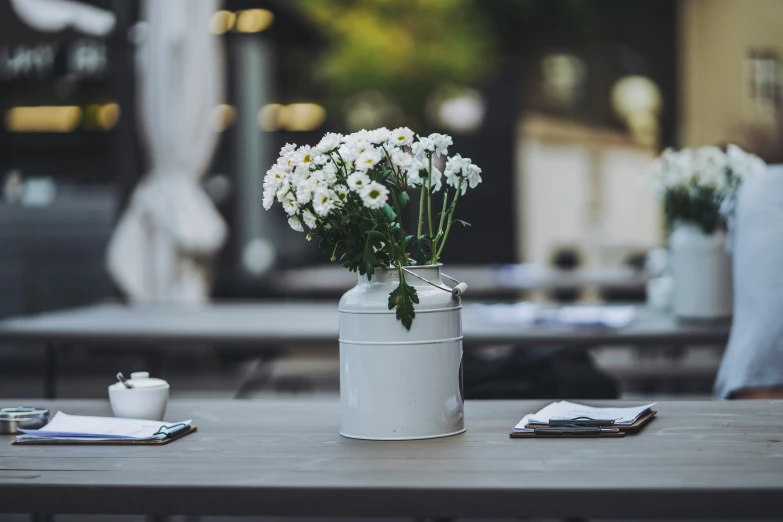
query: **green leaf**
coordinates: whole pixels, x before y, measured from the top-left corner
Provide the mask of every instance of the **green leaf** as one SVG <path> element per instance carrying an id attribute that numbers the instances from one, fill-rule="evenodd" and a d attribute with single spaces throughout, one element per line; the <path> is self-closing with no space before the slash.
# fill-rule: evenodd
<path id="1" fill-rule="evenodd" d="M 417 241 L 416 258 L 417 262 L 422 265 L 428 264 L 431 256 L 431 245 L 430 238 L 424 234 L 419 237 Z"/>
<path id="2" fill-rule="evenodd" d="M 410 199 L 410 197 L 407 192 L 402 192 L 398 197 L 398 201 L 399 203 L 401 208 L 403 208 L 406 206 Z"/>
<path id="3" fill-rule="evenodd" d="M 400 276 L 400 283 L 396 289 L 390 293 L 389 297 L 388 306 L 389 310 L 396 309 L 396 317 L 403 325 L 409 331 L 415 316 L 414 304 L 418 304 L 419 300 L 417 292 L 415 288 L 407 283 L 402 273 Z"/>
<path id="4" fill-rule="evenodd" d="M 465 227 L 470 227 L 471 225 L 471 224 L 465 221 L 457 219 L 455 219 L 454 218 L 453 223 L 457 223 L 460 224 Z"/>
<path id="5" fill-rule="evenodd" d="M 368 230 L 370 231 L 366 231 L 363 233 L 369 236 L 378 237 L 384 240 L 385 236 L 383 234 L 376 230 Z"/>

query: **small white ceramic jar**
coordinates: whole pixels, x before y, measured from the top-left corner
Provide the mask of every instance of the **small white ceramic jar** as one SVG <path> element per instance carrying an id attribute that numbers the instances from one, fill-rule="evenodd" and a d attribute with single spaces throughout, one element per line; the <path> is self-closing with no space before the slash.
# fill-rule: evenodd
<path id="1" fill-rule="evenodd" d="M 120 381 L 108 386 L 109 398 L 113 413 L 115 417 L 149 420 L 163 420 L 169 396 L 170 386 L 165 380 L 150 377 L 148 372 L 134 372 L 127 382 L 131 384 L 132 388 L 125 387 Z"/>

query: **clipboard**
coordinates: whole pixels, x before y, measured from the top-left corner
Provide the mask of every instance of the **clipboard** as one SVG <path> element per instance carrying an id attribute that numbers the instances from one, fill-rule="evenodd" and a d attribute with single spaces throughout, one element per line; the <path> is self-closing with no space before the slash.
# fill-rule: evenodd
<path id="1" fill-rule="evenodd" d="M 163 446 L 197 431 L 196 425 L 191 425 L 186 428 L 178 431 L 163 439 L 131 440 L 124 440 L 120 439 L 110 440 L 97 440 L 93 441 L 87 440 L 37 440 L 31 439 L 23 441 L 13 441 L 11 445 L 79 445 L 98 446 L 109 445 L 116 446 L 120 445 L 125 446 L 135 446 L 139 445 L 154 446 Z"/>
<path id="2" fill-rule="evenodd" d="M 654 410 L 651 410 L 641 415 L 632 425 L 614 425 L 610 426 L 620 429 L 620 433 L 626 434 L 634 434 L 641 430 L 646 424 L 653 420 L 658 411 Z M 548 425 L 544 424 L 528 424 L 524 427 L 529 428 L 544 427 Z M 594 436 L 601 436 L 614 435 L 606 433 L 607 434 L 593 435 Z M 589 435 L 581 435 L 585 437 Z M 569 435 L 573 437 L 575 435 Z"/>
<path id="3" fill-rule="evenodd" d="M 552 433 L 518 432 L 512 432 L 510 434 L 510 438 L 550 439 L 557 438 L 563 439 L 600 438 L 620 438 L 625 437 L 626 433 L 622 431 L 614 432 L 609 432 L 590 434 L 556 434 Z"/>

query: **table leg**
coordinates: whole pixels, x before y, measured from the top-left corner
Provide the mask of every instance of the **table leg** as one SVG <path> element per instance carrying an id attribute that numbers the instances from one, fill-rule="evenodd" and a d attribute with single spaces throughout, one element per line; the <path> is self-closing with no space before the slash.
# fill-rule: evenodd
<path id="1" fill-rule="evenodd" d="M 53 399 L 57 398 L 57 383 L 60 349 L 58 345 L 51 343 L 46 346 L 46 358 L 44 382 L 44 397 L 47 399 Z"/>

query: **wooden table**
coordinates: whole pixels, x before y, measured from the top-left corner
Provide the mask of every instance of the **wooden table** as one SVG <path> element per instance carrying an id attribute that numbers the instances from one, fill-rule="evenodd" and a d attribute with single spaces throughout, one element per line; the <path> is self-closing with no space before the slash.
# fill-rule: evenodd
<path id="1" fill-rule="evenodd" d="M 509 439 L 508 432 L 524 413 L 536 411 L 546 402 L 469 402 L 466 406 L 467 433 L 449 438 L 406 442 L 371 442 L 346 439 L 338 436 L 339 410 L 337 402 L 257 401 L 172 401 L 167 420 L 193 419 L 200 431 L 163 447 L 10 446 L 11 436 L 0 436 L 0 512 L 193 514 L 275 516 L 362 517 L 677 518 L 751 519 L 780 517 L 783 488 L 783 401 L 689 402 L 660 402 L 658 417 L 639 434 L 621 439 Z M 75 414 L 109 414 L 108 403 L 101 401 L 59 401 L 39 404 Z"/>
<path id="2" fill-rule="evenodd" d="M 58 351 L 65 345 L 120 346 L 143 346 L 152 347 L 215 344 L 251 347 L 321 345 L 335 347 L 338 336 L 338 317 L 336 303 L 255 302 L 251 303 L 216 303 L 190 306 L 105 304 L 57 312 L 0 321 L 0 341 L 21 341 L 47 347 L 45 397 L 55 398 Z M 724 344 L 728 338 L 730 326 L 680 323 L 674 317 L 651 312 L 642 307 L 637 308 L 637 319 L 627 327 L 615 329 L 595 327 L 563 327 L 487 322 L 468 303 L 463 310 L 464 343 L 468 347 L 483 344 L 505 344 L 566 346 L 581 349 L 602 345 L 673 346 L 708 344 Z"/>

